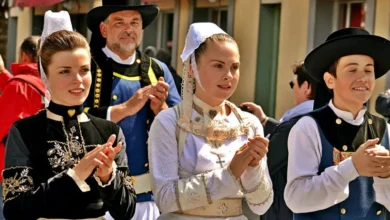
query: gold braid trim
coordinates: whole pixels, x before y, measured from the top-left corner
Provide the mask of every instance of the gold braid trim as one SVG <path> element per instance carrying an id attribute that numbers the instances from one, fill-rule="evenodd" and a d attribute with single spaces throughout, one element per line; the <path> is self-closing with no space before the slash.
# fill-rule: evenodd
<path id="1" fill-rule="evenodd" d="M 7 203 L 6 202 L 16 198 L 17 197 L 21 194 L 30 191 L 34 189 L 34 184 L 33 179 L 31 173 L 32 169 L 31 167 L 23 166 L 14 166 L 16 167 L 5 168 L 2 174 L 3 178 L 2 189 L 3 204 Z"/>
<path id="2" fill-rule="evenodd" d="M 211 197 L 211 195 L 208 187 L 207 186 L 206 176 L 203 174 L 201 175 L 203 183 L 204 184 L 207 196 L 207 198 L 208 204 L 212 204 L 213 203 Z"/>
<path id="3" fill-rule="evenodd" d="M 179 198 L 180 197 L 179 190 L 178 181 L 174 181 L 175 190 L 176 198 L 176 202 L 180 212 L 182 211 L 182 209 Z"/>
<path id="4" fill-rule="evenodd" d="M 123 183 L 126 188 L 131 191 L 132 196 L 136 198 L 136 194 L 134 186 L 134 183 L 132 178 L 129 174 L 129 170 L 127 166 L 117 166 L 117 173 L 115 174 L 119 175 L 123 180 Z"/>

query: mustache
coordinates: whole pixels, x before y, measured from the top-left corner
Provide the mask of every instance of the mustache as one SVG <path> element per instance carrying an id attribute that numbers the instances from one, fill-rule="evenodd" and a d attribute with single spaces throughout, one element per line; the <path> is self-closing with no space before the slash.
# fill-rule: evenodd
<path id="1" fill-rule="evenodd" d="M 136 38 L 137 37 L 135 33 L 133 32 L 125 32 L 121 34 L 120 33 L 120 37 L 129 37 Z"/>

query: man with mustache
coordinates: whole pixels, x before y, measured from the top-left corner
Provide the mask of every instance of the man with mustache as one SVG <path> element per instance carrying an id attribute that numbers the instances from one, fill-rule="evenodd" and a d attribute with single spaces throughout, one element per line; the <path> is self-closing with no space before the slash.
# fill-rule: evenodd
<path id="1" fill-rule="evenodd" d="M 103 0 L 103 6 L 92 9 L 86 16 L 88 28 L 92 31 L 90 46 L 92 51 L 93 60 L 91 65 L 92 81 L 91 91 L 85 105 L 85 111 L 93 115 L 116 122 L 123 130 L 127 144 L 127 152 L 129 168 L 131 173 L 137 195 L 137 207 L 133 219 L 142 220 L 148 220 L 155 219 L 160 215 L 153 198 L 150 179 L 147 147 L 148 131 L 154 117 L 162 110 L 180 103 L 180 97 L 176 89 L 173 78 L 167 66 L 163 63 L 142 53 L 137 49 L 142 39 L 143 30 L 158 17 L 159 10 L 155 5 L 132 6 L 126 6 L 126 0 L 107 1 Z"/>

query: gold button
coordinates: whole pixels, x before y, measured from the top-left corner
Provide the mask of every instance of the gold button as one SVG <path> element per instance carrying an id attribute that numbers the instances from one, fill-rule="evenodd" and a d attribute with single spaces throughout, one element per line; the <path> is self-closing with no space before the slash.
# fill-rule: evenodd
<path id="1" fill-rule="evenodd" d="M 100 83 L 101 82 L 101 78 L 97 78 L 96 81 Z"/>
<path id="2" fill-rule="evenodd" d="M 343 208 L 340 210 L 342 212 L 340 213 L 344 215 L 346 213 L 346 209 Z"/>
<path id="3" fill-rule="evenodd" d="M 100 98 L 100 94 L 96 94 L 95 97 L 96 98 Z"/>
<path id="4" fill-rule="evenodd" d="M 117 100 L 118 96 L 117 98 L 117 95 L 113 95 L 112 99 L 115 100 Z"/>
<path id="5" fill-rule="evenodd" d="M 146 122 L 148 126 L 150 124 L 150 120 L 148 120 Z"/>
<path id="6" fill-rule="evenodd" d="M 97 69 L 97 73 L 101 73 L 102 72 L 101 69 Z"/>
<path id="7" fill-rule="evenodd" d="M 337 120 L 336 118 L 336 123 L 340 125 L 342 122 L 342 120 L 338 118 Z"/>
<path id="8" fill-rule="evenodd" d="M 146 162 L 144 166 L 147 167 L 150 165 L 147 163 Z"/>
<path id="9" fill-rule="evenodd" d="M 99 102 L 98 98 L 97 100 L 96 98 L 94 101 L 95 104 L 98 104 Z"/>
<path id="10" fill-rule="evenodd" d="M 140 61 L 142 60 L 138 59 L 135 61 L 139 64 L 142 62 Z"/>
<path id="11" fill-rule="evenodd" d="M 95 89 L 96 94 L 97 93 L 100 93 L 100 89 Z"/>
<path id="12" fill-rule="evenodd" d="M 380 211 L 379 209 L 376 214 L 379 215 L 382 213 L 381 209 Z"/>
<path id="13" fill-rule="evenodd" d="M 96 85 L 96 88 L 100 88 L 101 84 L 100 83 L 96 83 L 95 87 Z"/>
<path id="14" fill-rule="evenodd" d="M 98 72 L 97 77 L 102 77 L 102 75 L 103 74 L 99 73 Z"/>
<path id="15" fill-rule="evenodd" d="M 99 106 L 98 105 L 94 105 L 94 108 L 98 108 Z"/>
<path id="16" fill-rule="evenodd" d="M 347 151 L 348 149 L 349 148 L 345 145 L 342 146 L 343 151 Z"/>
<path id="17" fill-rule="evenodd" d="M 372 125 L 371 124 L 373 123 L 372 120 L 373 119 L 368 119 L 368 124 Z"/>

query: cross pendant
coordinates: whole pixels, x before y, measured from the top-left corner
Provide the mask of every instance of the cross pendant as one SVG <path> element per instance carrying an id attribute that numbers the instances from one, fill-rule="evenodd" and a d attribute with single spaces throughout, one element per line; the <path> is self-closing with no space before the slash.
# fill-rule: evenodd
<path id="1" fill-rule="evenodd" d="M 223 159 L 222 161 L 219 155 L 217 155 L 218 159 L 218 161 L 215 161 L 220 164 L 221 168 L 223 168 L 223 163 L 225 163 L 225 162 Z"/>

